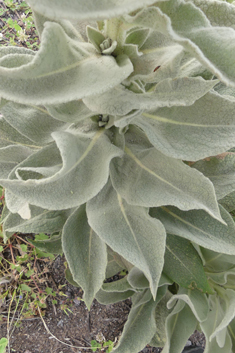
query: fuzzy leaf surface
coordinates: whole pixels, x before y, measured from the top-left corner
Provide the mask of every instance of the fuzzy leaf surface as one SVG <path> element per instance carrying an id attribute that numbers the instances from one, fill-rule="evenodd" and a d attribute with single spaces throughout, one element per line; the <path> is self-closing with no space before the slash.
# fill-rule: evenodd
<path id="1" fill-rule="evenodd" d="M 181 353 L 189 336 L 193 333 L 197 325 L 197 321 L 189 306 L 184 303 L 179 301 L 176 305 L 173 310 L 166 319 L 166 343 L 163 349 L 162 353 Z"/>
<path id="2" fill-rule="evenodd" d="M 89 309 L 96 294 L 101 287 L 105 277 L 107 262 L 107 252 L 105 244 L 89 226 L 84 205 L 77 208 L 67 221 L 63 229 L 62 238 L 62 247 L 74 280 L 81 286 L 84 291 L 84 300 Z"/>
<path id="3" fill-rule="evenodd" d="M 7 217 L 4 222 L 3 229 L 3 233 L 5 236 L 9 233 L 21 232 L 22 233 L 53 233 L 58 232 L 62 230 L 63 226 L 70 214 L 71 210 L 54 211 L 50 211 L 33 206 L 30 206 L 31 218 L 26 220 L 21 218 L 18 214 L 14 213 L 9 213 Z"/>
<path id="4" fill-rule="evenodd" d="M 130 290 L 134 290 L 128 281 L 126 277 L 125 277 L 113 282 L 107 283 L 103 283 L 102 287 L 102 291 L 103 290 L 107 292 L 125 292 Z"/>
<path id="5" fill-rule="evenodd" d="M 134 123 L 144 131 L 153 145 L 164 154 L 174 158 L 193 161 L 207 157 L 211 155 L 216 155 L 235 146 L 235 101 L 232 101 L 213 92 L 209 92 L 205 96 L 198 100 L 193 105 L 186 107 L 161 108 L 156 110 L 143 113 L 141 118 L 136 118 Z"/>
<path id="6" fill-rule="evenodd" d="M 221 299 L 220 297 L 220 303 L 223 313 L 222 319 L 209 338 L 210 342 L 215 336 L 219 346 L 222 347 L 225 345 L 226 337 L 226 335 L 222 333 L 227 330 L 226 329 L 230 322 L 234 319 L 235 315 L 235 291 L 231 289 L 226 289 L 223 295 Z"/>
<path id="7" fill-rule="evenodd" d="M 29 148 L 24 146 L 14 145 L 10 145 L 0 149 L 0 178 L 7 178 L 10 173 L 17 165 L 28 157 L 33 153 L 32 149 Z"/>
<path id="8" fill-rule="evenodd" d="M 190 241 L 174 235 L 167 234 L 166 245 L 165 259 L 163 271 L 168 277 L 181 286 L 185 288 L 196 288 L 200 290 L 205 293 L 211 293 L 212 291 L 208 283 L 207 278 L 204 271 L 201 259 L 198 253 L 193 246 Z"/>
<path id="9" fill-rule="evenodd" d="M 70 101 L 70 102 L 53 105 L 46 105 L 46 108 L 50 115 L 56 119 L 66 122 L 71 123 L 76 123 L 80 121 L 90 117 L 94 115 L 94 112 L 91 112 L 85 105 L 82 101 L 83 100 L 76 100 L 74 101 Z"/>
<path id="10" fill-rule="evenodd" d="M 110 167 L 110 172 L 112 183 L 116 191 L 130 204 L 148 207 L 157 207 L 163 205 L 173 205 L 183 210 L 198 209 L 203 209 L 213 217 L 221 219 L 212 183 L 200 173 L 197 173 L 181 161 L 166 156 L 154 148 L 144 149 L 136 148 L 131 145 L 126 144 L 124 158 L 117 158 L 112 161 Z"/>
<path id="11" fill-rule="evenodd" d="M 39 146 L 49 143 L 53 141 L 51 134 L 57 130 L 61 130 L 66 128 L 66 124 L 55 119 L 43 108 L 40 107 L 24 105 L 10 102 L 4 106 L 1 111 L 6 121 L 14 128 L 29 139 L 34 143 Z"/>
<path id="12" fill-rule="evenodd" d="M 211 0 L 207 2 L 203 0 L 186 0 L 187 3 L 187 1 L 191 1 L 196 7 L 200 8 L 209 20 L 212 26 L 226 27 L 230 27 L 234 29 L 235 29 L 234 19 L 235 17 L 235 9 L 234 5 L 229 3 L 230 2 L 222 1 Z"/>
<path id="13" fill-rule="evenodd" d="M 154 347 L 163 347 L 166 343 L 167 339 L 166 332 L 166 320 L 172 310 L 167 308 L 167 303 L 172 296 L 172 294 L 168 291 L 167 291 L 163 298 L 159 301 L 156 307 L 155 311 L 155 315 L 156 327 L 157 327 L 155 335 L 154 335 L 149 344 Z"/>
<path id="14" fill-rule="evenodd" d="M 109 173 L 109 163 L 111 159 L 122 154 L 122 151 L 111 143 L 108 137 L 104 134 L 105 130 L 101 129 L 95 133 L 84 137 L 75 130 L 56 132 L 52 134 L 56 142 L 58 150 L 62 159 L 62 165 L 58 162 L 53 166 L 54 161 L 51 157 L 46 147 L 31 158 L 33 159 L 28 158 L 26 162 L 21 163 L 16 170 L 16 174 L 12 173 L 12 180 L 1 179 L 1 184 L 6 187 L 17 196 L 21 197 L 26 202 L 43 208 L 56 210 L 70 208 L 80 205 L 97 194 L 107 181 Z M 17 180 L 16 175 L 19 177 Z"/>
<path id="15" fill-rule="evenodd" d="M 28 2 L 32 8 L 41 13 L 55 19 L 66 18 L 70 20 L 103 19 L 105 18 L 116 17 L 126 13 L 131 12 L 145 5 L 149 5 L 153 4 L 156 0 L 127 0 L 119 2 L 112 0 L 102 0 L 95 4 L 92 0 L 85 0 L 79 1 L 73 0 L 69 0 L 65 3 L 61 0 L 54 3 L 49 0 L 42 0 L 39 2 L 36 0 L 29 0 Z"/>
<path id="16" fill-rule="evenodd" d="M 49 238 L 50 239 L 40 240 L 34 240 L 28 239 L 28 241 L 40 250 L 47 253 L 57 254 L 61 254 L 63 253 L 61 239 L 61 234 L 57 234 L 59 235 L 54 235 Z"/>
<path id="17" fill-rule="evenodd" d="M 219 335 L 221 340 L 223 336 L 223 344 L 221 348 L 218 343 L 216 338 L 219 336 L 211 338 L 211 336 L 217 327 L 223 319 L 223 317 L 224 313 L 220 304 L 220 299 L 216 296 L 210 298 L 211 304 L 211 309 L 208 315 L 208 316 L 207 320 L 201 323 L 200 325 L 204 333 L 206 338 L 206 342 L 205 353 L 208 353 L 213 352 L 218 353 L 231 352 L 231 350 L 232 344 L 231 339 L 227 331 L 227 329 L 223 330 L 222 335 Z"/>
<path id="18" fill-rule="evenodd" d="M 117 115 L 123 115 L 127 114 L 134 109 L 150 109 L 164 107 L 192 105 L 195 101 L 205 95 L 208 91 L 214 87 L 217 81 L 204 81 L 201 77 L 191 78 L 184 78 L 166 79 L 158 83 L 153 91 L 144 93 L 135 93 L 120 85 L 110 90 L 106 93 L 93 96 L 83 99 L 84 103 L 88 106 L 88 108 L 94 111 L 101 111 L 106 114 Z"/>
<path id="19" fill-rule="evenodd" d="M 0 148 L 3 147 L 15 145 L 15 146 L 22 145 L 26 147 L 33 148 L 34 152 L 41 148 L 38 146 L 25 136 L 23 135 L 14 128 L 8 123 L 6 121 L 3 117 L 0 116 L 0 132 L 1 130 L 0 139 Z"/>
<path id="20" fill-rule="evenodd" d="M 186 303 L 189 306 L 197 320 L 200 322 L 204 322 L 207 319 L 209 311 L 209 305 L 207 295 L 196 289 L 192 290 L 183 288 L 180 288 L 177 294 L 175 295 L 168 301 L 167 306 L 169 309 L 173 308 L 177 301 L 182 301 Z"/>
<path id="21" fill-rule="evenodd" d="M 235 232 L 235 227 L 234 222 L 230 214 L 220 205 L 221 216 L 225 223 L 225 225 L 211 217 L 203 211 L 197 210 L 184 212 L 170 206 L 166 207 L 156 208 L 151 210 L 150 215 L 160 220 L 165 226 L 167 233 L 178 235 L 204 247 L 217 252 L 222 252 L 231 255 L 235 255 L 235 248 L 234 244 Z"/>
<path id="22" fill-rule="evenodd" d="M 100 289 L 97 293 L 95 297 L 100 304 L 107 305 L 119 302 L 127 299 L 136 293 L 134 292 L 136 291 L 128 290 L 130 291 L 120 292 L 109 292 L 105 291 L 102 289 Z"/>
<path id="23" fill-rule="evenodd" d="M 141 299 L 145 296 L 145 291 L 137 296 L 139 297 L 139 301 L 135 300 L 129 314 L 128 319 L 124 327 L 123 333 L 120 339 L 118 346 L 114 350 L 115 353 L 133 353 L 133 347 L 135 347 L 135 352 L 137 352 L 144 348 L 146 344 L 150 341 L 154 334 L 156 330 L 155 315 L 155 308 L 158 302 L 161 300 L 165 293 L 166 289 L 164 288 L 160 288 L 155 301 L 152 299 L 149 301 L 141 303 Z"/>
<path id="24" fill-rule="evenodd" d="M 4 56 L 0 61 L 0 95 L 4 98 L 20 103 L 33 104 L 59 104 L 80 99 L 93 94 L 104 92 L 120 83 L 133 71 L 133 67 L 129 58 L 125 55 L 121 55 L 115 59 L 113 56 L 98 54 L 92 44 L 75 41 L 68 36 L 60 25 L 54 22 L 46 22 L 42 36 L 40 49 L 35 56 L 27 54 L 22 58 L 17 54 Z"/>
<path id="25" fill-rule="evenodd" d="M 145 208 L 127 204 L 117 192 L 113 189 L 110 180 L 99 194 L 87 203 L 87 213 L 89 223 L 96 233 L 114 250 L 142 271 L 149 281 L 152 294 L 155 298 L 163 265 L 165 246 L 165 240 L 166 234 L 161 222 L 150 217 Z"/>
<path id="26" fill-rule="evenodd" d="M 232 53 L 235 53 L 235 29 L 226 27 L 213 27 L 210 22 L 201 10 L 195 6 L 190 2 L 185 3 L 180 1 L 171 0 L 166 2 L 157 4 L 158 7 L 150 7 L 141 11 L 133 16 L 125 16 L 126 21 L 130 22 L 136 25 L 141 25 L 147 28 L 152 28 L 169 35 L 175 42 L 180 44 L 188 51 L 219 79 L 226 84 L 235 86 L 235 65 Z M 229 22 L 224 15 L 225 23 Z M 229 17 L 231 15 L 227 13 Z M 232 16 L 230 17 L 232 22 Z"/>
<path id="27" fill-rule="evenodd" d="M 203 160 L 197 162 L 192 165 L 192 167 L 198 170 L 211 180 L 214 186 L 217 198 L 219 200 L 231 193 L 235 190 L 235 182 L 234 178 L 235 168 L 235 152 L 226 152 L 219 155 L 213 157 L 209 157 Z"/>

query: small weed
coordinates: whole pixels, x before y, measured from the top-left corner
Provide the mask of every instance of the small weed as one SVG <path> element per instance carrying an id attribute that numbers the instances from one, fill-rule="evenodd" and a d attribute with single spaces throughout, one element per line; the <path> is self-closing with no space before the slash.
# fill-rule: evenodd
<path id="1" fill-rule="evenodd" d="M 100 333 L 96 335 L 96 340 L 92 340 L 90 343 L 91 343 L 91 349 L 94 353 L 95 352 L 98 350 L 99 350 L 102 352 L 110 353 L 113 349 L 116 342 L 114 342 L 110 340 L 106 341 L 106 340 L 103 334 L 101 333 Z"/>
<path id="2" fill-rule="evenodd" d="M 32 318 L 36 316 L 44 315 L 48 300 L 54 305 L 60 303 L 60 308 L 68 315 L 73 312 L 69 308 L 71 304 L 67 297 L 63 292 L 63 285 L 59 285 L 58 288 L 51 288 L 49 285 L 48 275 L 50 266 L 55 257 L 53 254 L 42 252 L 18 234 L 14 234 L 4 245 L 2 232 L 0 227 L 0 310 L 1 308 L 0 322 L 7 322 L 7 338 L 0 340 L 0 353 L 5 352 L 6 342 L 10 342 L 11 336 L 15 328 L 19 326 L 23 320 Z M 42 233 L 35 236 L 35 240 L 41 240 L 48 239 L 48 235 Z M 4 204 L 4 189 L 0 188 L 0 206 Z"/>
<path id="3" fill-rule="evenodd" d="M 12 0 L 5 0 L 1 3 L 0 12 L 0 25 L 1 29 L 0 36 L 0 46 L 22 46 L 28 48 L 32 50 L 39 50 L 39 39 L 32 16 L 32 12 L 30 8 L 25 1 L 21 2 Z"/>
<path id="4" fill-rule="evenodd" d="M 8 344 L 8 340 L 7 339 L 3 337 L 3 338 L 0 339 L 0 353 L 4 353 L 6 352 L 6 348 Z"/>

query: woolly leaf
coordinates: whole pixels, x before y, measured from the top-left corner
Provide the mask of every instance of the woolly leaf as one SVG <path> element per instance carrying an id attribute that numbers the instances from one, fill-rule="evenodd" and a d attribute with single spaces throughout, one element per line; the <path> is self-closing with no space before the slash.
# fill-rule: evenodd
<path id="1" fill-rule="evenodd" d="M 197 169 L 211 180 L 214 186 L 217 198 L 219 200 L 231 193 L 235 190 L 235 182 L 234 178 L 235 166 L 235 152 L 226 152 L 219 155 L 213 157 L 209 157 L 201 161 L 199 161 L 193 164 L 192 167 Z"/>
<path id="2" fill-rule="evenodd" d="M 0 149 L 0 177 L 3 178 L 7 178 L 11 171 L 21 162 L 28 157 L 33 153 L 32 149 L 29 148 L 24 146 L 12 145 L 11 145 L 1 148 Z"/>
<path id="3" fill-rule="evenodd" d="M 63 226 L 70 214 L 72 210 L 50 211 L 33 206 L 30 206 L 31 218 L 27 220 L 21 218 L 18 214 L 14 213 L 9 213 L 7 217 L 4 222 L 3 229 L 4 234 L 19 232 L 24 233 L 53 233 L 58 232 L 62 230 Z"/>
<path id="4" fill-rule="evenodd" d="M 150 341 L 154 334 L 156 330 L 155 315 L 155 308 L 157 304 L 162 298 L 165 294 L 166 288 L 163 288 L 158 290 L 156 301 L 151 300 L 146 302 L 144 300 L 142 303 L 142 298 L 146 295 L 145 291 L 137 295 L 139 300 L 135 299 L 130 312 L 121 337 L 118 346 L 114 350 L 115 353 L 133 353 L 133 346 L 135 352 L 137 352 L 144 348 L 146 344 Z"/>
<path id="5" fill-rule="evenodd" d="M 46 22 L 44 28 L 40 49 L 35 56 L 27 54 L 22 57 L 16 54 L 4 56 L 0 61 L 0 95 L 4 98 L 12 100 L 16 102 L 30 104 L 58 104 L 80 99 L 93 94 L 104 92 L 120 83 L 123 80 L 133 71 L 133 67 L 129 59 L 126 55 L 122 55 L 116 58 L 108 55 L 99 55 L 92 44 L 74 41 L 68 36 L 60 25 L 54 22 Z"/>
<path id="6" fill-rule="evenodd" d="M 76 282 L 81 286 L 84 292 L 84 300 L 89 309 L 95 296 L 99 289 L 100 289 L 105 278 L 105 274 L 107 263 L 107 255 L 106 246 L 104 243 L 95 233 L 90 227 L 87 222 L 85 206 L 80 206 L 68 219 L 64 227 L 62 235 L 62 247 L 74 280 Z"/>
<path id="7" fill-rule="evenodd" d="M 220 206 L 221 215 L 226 224 L 223 224 L 211 217 L 203 211 L 199 210 L 196 210 L 184 212 L 170 206 L 166 207 L 156 208 L 151 210 L 150 214 L 161 221 L 166 229 L 167 233 L 173 234 L 187 239 L 213 251 L 222 252 L 225 254 L 235 255 L 235 247 L 234 243 L 235 235 L 235 227 L 233 219 L 227 211 Z"/>
<path id="8" fill-rule="evenodd" d="M 173 235 L 167 234 L 166 244 L 165 259 L 164 266 L 163 270 L 166 275 L 181 286 L 185 288 L 189 288 L 191 289 L 196 288 L 200 290 L 205 293 L 213 293 L 213 292 L 208 283 L 207 278 L 204 271 L 201 259 L 197 252 L 191 243 L 187 240 L 177 236 Z"/>
<path id="9" fill-rule="evenodd" d="M 90 109 L 94 111 L 101 111 L 106 114 L 117 115 L 124 115 L 135 109 L 152 109 L 166 106 L 169 107 L 174 106 L 191 105 L 198 99 L 205 95 L 208 91 L 214 87 L 217 81 L 204 81 L 201 77 L 193 78 L 187 78 L 168 79 L 164 80 L 157 84 L 150 92 L 142 93 L 135 93 L 127 89 L 120 85 L 102 94 L 88 97 L 82 100 L 87 106 Z"/>
<path id="10" fill-rule="evenodd" d="M 114 159 L 111 163 L 110 173 L 113 186 L 120 195 L 130 204 L 148 207 L 157 207 L 163 205 L 173 205 L 183 210 L 196 209 L 203 209 L 213 217 L 219 220 L 221 219 L 212 183 L 200 173 L 196 173 L 193 169 L 184 164 L 183 162 L 166 156 L 154 148 L 145 149 L 135 148 L 130 144 L 126 144 L 125 151 L 126 153 L 122 159 L 118 158 Z"/>
<path id="11" fill-rule="evenodd" d="M 183 302 L 179 301 L 176 305 L 173 310 L 166 319 L 166 343 L 162 352 L 165 353 L 181 353 L 189 336 L 193 333 L 197 325 L 197 321 L 190 308 L 190 307 Z"/>
<path id="12" fill-rule="evenodd" d="M 150 286 L 153 297 L 155 297 L 163 265 L 163 260 L 165 248 L 165 231 L 161 223 L 157 220 L 150 217 L 145 208 L 128 205 L 117 192 L 113 188 L 109 181 L 99 194 L 87 203 L 87 213 L 89 223 L 96 233 L 114 250 L 142 271 L 150 282 Z M 105 216 L 105 222 L 102 220 Z"/>
<path id="13" fill-rule="evenodd" d="M 8 188 L 12 192 L 26 202 L 33 204 L 40 207 L 55 210 L 70 208 L 74 207 L 83 203 L 97 194 L 107 181 L 109 173 L 109 163 L 112 158 L 121 155 L 122 151 L 111 143 L 109 139 L 105 134 L 105 130 L 102 129 L 94 133 L 83 136 L 81 132 L 75 130 L 55 132 L 52 135 L 56 142 L 57 146 L 53 144 L 43 149 L 34 155 L 31 159 L 29 158 L 18 166 L 16 173 L 11 175 L 12 180 L 2 179 L 1 184 Z M 60 152 L 62 160 L 62 166 L 58 158 L 53 158 L 49 151 L 55 149 L 55 156 Z"/>
<path id="14" fill-rule="evenodd" d="M 137 125 L 144 131 L 153 145 L 163 153 L 174 158 L 193 161 L 207 157 L 211 155 L 216 155 L 235 146 L 235 101 L 231 101 L 227 98 L 214 93 L 210 92 L 190 106 L 184 107 L 161 108 L 154 111 L 144 112 L 141 118 L 136 118 L 134 122 Z"/>
<path id="15" fill-rule="evenodd" d="M 59 235 L 54 235 L 49 238 L 50 239 L 40 240 L 36 240 L 26 239 L 37 248 L 42 251 L 48 253 L 56 254 L 60 254 L 61 255 L 63 253 L 61 241 L 61 234 L 57 234 Z"/>
<path id="16" fill-rule="evenodd" d="M 204 333 L 206 338 L 206 342 L 205 353 L 215 352 L 216 353 L 231 352 L 231 350 L 232 344 L 231 339 L 227 331 L 227 329 L 223 330 L 222 334 L 220 334 L 219 342 L 222 343 L 221 339 L 223 339 L 223 343 L 222 347 L 220 347 L 217 341 L 218 336 L 211 339 L 210 338 L 213 333 L 218 325 L 220 324 L 223 319 L 223 317 L 224 313 L 220 304 L 220 299 L 216 296 L 214 296 L 210 298 L 210 303 L 211 309 L 208 316 L 207 320 L 201 323 L 200 325 Z"/>
<path id="17" fill-rule="evenodd" d="M 106 305 L 116 303 L 127 299 L 133 295 L 136 292 L 131 290 L 124 292 L 107 292 L 101 289 L 97 292 L 97 293 L 95 297 L 100 304 Z"/>
<path id="18" fill-rule="evenodd" d="M 29 139 L 34 143 L 39 146 L 49 143 L 53 141 L 51 134 L 56 131 L 64 129 L 67 127 L 65 123 L 59 121 L 52 118 L 48 112 L 44 108 L 33 106 L 29 106 L 10 102 L 1 109 L 1 111 L 4 117 L 7 122 L 20 133 L 25 136 Z"/>
<path id="19" fill-rule="evenodd" d="M 91 0 L 85 0 L 79 1 L 73 0 L 69 0 L 65 3 L 61 0 L 54 3 L 49 0 L 42 0 L 39 2 L 36 0 L 29 0 L 28 3 L 37 11 L 52 18 L 66 18 L 75 20 L 96 19 L 101 19 L 109 17 L 117 17 L 121 15 L 135 10 L 145 5 L 149 5 L 153 4 L 157 0 L 127 0 L 120 2 L 113 0 L 100 0 L 99 3 L 95 3 Z"/>
<path id="20" fill-rule="evenodd" d="M 192 4 L 191 1 L 186 3 L 179 1 L 172 0 L 162 3 L 157 3 L 157 7 L 152 7 L 146 8 L 133 16 L 125 16 L 126 21 L 130 23 L 148 28 L 152 28 L 170 36 L 173 40 L 181 45 L 188 51 L 219 79 L 226 84 L 235 86 L 235 64 L 233 58 L 235 51 L 235 29 L 226 27 L 213 27 L 210 22 L 201 10 Z M 222 12 L 225 23 L 228 22 L 227 15 L 232 19 L 228 13 Z"/>

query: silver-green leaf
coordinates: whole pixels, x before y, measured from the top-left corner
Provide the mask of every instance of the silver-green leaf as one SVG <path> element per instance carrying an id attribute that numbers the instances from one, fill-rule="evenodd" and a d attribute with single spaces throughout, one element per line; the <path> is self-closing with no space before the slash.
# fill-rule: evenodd
<path id="1" fill-rule="evenodd" d="M 144 207 L 132 206 L 125 202 L 122 198 L 113 188 L 110 181 L 109 181 L 99 194 L 87 203 L 87 213 L 89 223 L 96 233 L 114 250 L 142 271 L 149 281 L 152 294 L 155 298 L 163 265 L 163 260 L 165 248 L 165 230 L 161 223 L 157 220 L 150 217 Z"/>
<path id="2" fill-rule="evenodd" d="M 203 209 L 216 219 L 221 220 L 218 206 L 213 185 L 203 174 L 197 173 L 191 168 L 181 161 L 166 156 L 154 148 L 142 149 L 133 147 L 133 144 L 126 144 L 125 150 L 125 154 L 121 159 L 117 158 L 112 161 L 110 167 L 110 172 L 112 183 L 117 192 L 130 204 L 148 207 L 157 207 L 163 205 L 173 205 L 183 210 L 198 209 Z"/>
<path id="3" fill-rule="evenodd" d="M 75 130 L 55 132 L 52 135 L 56 142 L 57 148 L 53 144 L 41 150 L 30 159 L 30 157 L 24 162 L 20 164 L 14 173 L 12 172 L 11 179 L 1 179 L 1 184 L 6 187 L 13 193 L 26 202 L 44 208 L 52 210 L 57 210 L 75 207 L 84 203 L 97 194 L 106 183 L 109 175 L 109 163 L 112 158 L 122 155 L 122 151 L 111 143 L 109 139 L 105 134 L 105 130 L 101 129 L 96 132 L 91 133 L 87 135 Z M 55 151 L 53 159 L 50 152 Z M 60 160 L 58 153 L 60 153 L 62 160 L 62 164 Z"/>
<path id="4" fill-rule="evenodd" d="M 105 244 L 90 227 L 87 222 L 87 218 L 84 204 L 74 211 L 65 224 L 62 235 L 62 247 L 74 280 L 81 286 L 84 291 L 84 300 L 89 309 L 95 296 L 101 287 L 105 277 L 107 262 L 107 252 Z"/>
<path id="5" fill-rule="evenodd" d="M 187 239 L 199 245 L 217 252 L 223 252 L 224 254 L 235 255 L 235 227 L 233 219 L 225 209 L 220 206 L 220 212 L 225 224 L 223 224 L 210 216 L 205 212 L 200 210 L 196 210 L 184 212 L 179 210 L 176 208 L 170 206 L 168 207 L 164 207 L 151 209 L 150 215 L 160 220 L 166 228 L 167 233 L 174 234 Z"/>
<path id="6" fill-rule="evenodd" d="M 120 55 L 116 59 L 112 56 L 98 54 L 93 45 L 89 43 L 74 41 L 68 36 L 60 25 L 54 22 L 45 22 L 40 49 L 35 56 L 29 54 L 21 55 L 5 55 L 0 61 L 0 94 L 3 98 L 26 104 L 58 104 L 80 99 L 90 95 L 100 93 L 106 91 L 120 83 L 133 71 L 132 63 L 126 55 Z"/>

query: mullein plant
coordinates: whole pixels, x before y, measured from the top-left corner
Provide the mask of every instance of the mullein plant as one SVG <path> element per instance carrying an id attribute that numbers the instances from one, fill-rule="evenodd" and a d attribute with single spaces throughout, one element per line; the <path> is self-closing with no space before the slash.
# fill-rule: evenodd
<path id="1" fill-rule="evenodd" d="M 56 0 L 29 0 L 41 42 L 39 52 L 20 47 L 0 47 L 0 183 L 5 189 L 5 205 L 2 216 L 4 238 L 6 242 L 15 232 L 31 233 L 50 232 L 50 239 L 32 242 L 41 249 L 56 253 L 64 253 L 68 262 L 67 277 L 83 289 L 85 303 L 89 309 L 95 297 L 101 304 L 110 304 L 131 297 L 132 307 L 115 353 L 137 353 L 147 344 L 163 348 L 163 353 L 181 353 L 187 339 L 197 329 L 203 331 L 206 337 L 205 353 L 235 353 L 235 226 L 232 214 L 235 207 L 235 6 L 231 1 L 209 0 Z M 109 283 L 104 280 L 124 270 L 126 274 L 122 279 Z"/>

